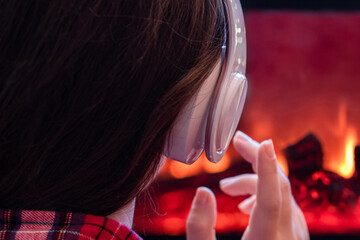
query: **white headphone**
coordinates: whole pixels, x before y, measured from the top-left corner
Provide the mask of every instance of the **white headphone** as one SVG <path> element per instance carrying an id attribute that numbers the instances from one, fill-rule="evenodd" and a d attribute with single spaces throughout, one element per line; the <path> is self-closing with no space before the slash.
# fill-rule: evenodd
<path id="1" fill-rule="evenodd" d="M 204 150 L 209 161 L 216 163 L 221 160 L 227 149 L 236 130 L 243 108 L 246 96 L 247 88 L 247 81 L 245 76 L 246 60 L 246 44 L 244 20 L 242 9 L 239 0 L 223 0 L 227 24 L 227 33 L 226 46 L 222 47 L 226 49 L 224 60 L 218 63 L 199 91 L 180 113 L 176 120 L 173 128 L 167 139 L 164 150 L 164 155 L 169 158 L 175 160 L 188 164 L 191 164 L 196 161 Z"/>

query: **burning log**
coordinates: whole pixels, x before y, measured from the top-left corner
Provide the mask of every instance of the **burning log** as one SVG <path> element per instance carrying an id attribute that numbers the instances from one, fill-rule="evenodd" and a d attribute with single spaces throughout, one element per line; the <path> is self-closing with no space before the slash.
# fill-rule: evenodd
<path id="1" fill-rule="evenodd" d="M 357 197 L 359 197 L 360 195 L 360 146 L 356 146 L 355 149 L 354 153 L 355 165 L 355 173 L 353 177 L 350 180 L 352 184 L 351 184 L 355 192 Z"/>
<path id="2" fill-rule="evenodd" d="M 315 172 L 323 170 L 322 166 L 323 164 L 323 153 L 320 141 L 313 134 L 309 134 L 297 143 L 288 147 L 284 150 L 285 156 L 288 162 L 289 170 L 289 177 L 295 177 L 300 180 L 304 180 L 310 177 Z"/>
<path id="3" fill-rule="evenodd" d="M 309 134 L 297 143 L 288 147 L 284 150 L 285 156 L 288 162 L 289 170 L 289 178 L 292 185 L 293 194 L 297 202 L 306 202 L 310 205 L 320 205 L 325 202 L 333 205 L 344 211 L 343 207 L 356 205 L 358 196 L 360 195 L 360 183 L 359 178 L 355 179 L 346 179 L 335 173 L 323 169 L 323 153 L 321 144 L 314 134 Z M 355 148 L 355 157 L 357 164 L 357 172 L 360 172 L 360 147 Z"/>
<path id="4" fill-rule="evenodd" d="M 360 146 L 356 146 L 355 149 L 354 157 L 355 159 L 355 176 L 358 178 L 360 178 L 359 173 L 360 175 Z"/>

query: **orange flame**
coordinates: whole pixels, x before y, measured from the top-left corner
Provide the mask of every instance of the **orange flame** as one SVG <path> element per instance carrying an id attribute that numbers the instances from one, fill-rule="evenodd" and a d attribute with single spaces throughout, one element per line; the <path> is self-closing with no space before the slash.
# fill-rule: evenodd
<path id="1" fill-rule="evenodd" d="M 356 130 L 352 128 L 350 128 L 347 133 L 345 144 L 344 155 L 343 161 L 340 164 L 338 169 L 341 176 L 345 177 L 343 178 L 348 178 L 352 177 L 355 171 L 354 152 L 357 140 Z"/>
<path id="2" fill-rule="evenodd" d="M 277 154 L 277 160 L 280 167 L 285 174 L 286 175 L 288 176 L 289 175 L 289 171 L 286 159 L 283 155 L 284 154 Z"/>
<path id="3" fill-rule="evenodd" d="M 328 154 L 330 162 L 325 163 L 325 167 L 334 172 L 345 178 L 350 178 L 354 175 L 355 167 L 354 150 L 358 140 L 356 128 L 348 124 L 347 113 L 347 103 L 344 101 L 340 103 L 338 117 L 338 125 L 333 131 L 334 137 L 332 145 L 328 147 Z M 324 143 L 326 146 L 327 142 Z M 336 141 L 334 139 L 339 139 Z"/>
<path id="4" fill-rule="evenodd" d="M 160 177 L 173 177 L 179 179 L 196 175 L 203 172 L 210 173 L 216 173 L 224 171 L 230 167 L 231 163 L 231 158 L 229 154 L 230 153 L 226 153 L 220 162 L 216 164 L 209 162 L 203 153 L 198 160 L 192 165 L 188 165 L 175 161 L 168 159 L 164 165 L 160 173 Z"/>
<path id="5" fill-rule="evenodd" d="M 220 162 L 216 163 L 216 164 L 206 160 L 207 159 L 203 160 L 203 167 L 205 171 L 205 172 L 210 173 L 216 173 L 224 171 L 229 168 L 229 167 L 231 163 L 231 156 L 230 158 L 229 154 L 225 154 Z"/>
<path id="6" fill-rule="evenodd" d="M 286 146 L 299 140 L 309 132 L 313 132 L 320 140 L 324 151 L 323 168 L 336 173 L 345 178 L 351 178 L 355 171 L 354 150 L 357 143 L 358 145 L 358 129 L 354 128 L 354 123 L 351 122 L 352 118 L 348 119 L 348 113 L 349 103 L 345 100 L 341 100 L 337 109 L 338 112 L 334 116 L 314 114 L 315 119 L 303 129 L 300 124 L 285 126 L 289 127 L 289 131 L 285 131 L 276 133 L 277 124 L 270 115 L 263 117 L 256 108 L 247 114 L 250 118 L 247 133 L 255 139 L 258 140 L 273 138 L 277 154 L 279 165 L 287 176 L 289 172 L 287 161 L 282 151 Z M 203 154 L 197 162 L 190 166 L 173 161 L 167 161 L 159 177 L 168 178 L 183 178 L 193 176 L 200 173 L 215 173 L 224 171 L 231 166 L 231 157 L 236 158 L 239 156 L 234 156 L 234 151 L 228 151 L 220 162 L 216 164 L 209 162 Z"/>
<path id="7" fill-rule="evenodd" d="M 201 172 L 202 168 L 202 163 L 203 162 L 199 161 L 203 159 L 200 159 L 191 165 L 186 165 L 186 164 L 175 161 L 169 160 L 169 169 L 170 173 L 173 177 L 178 179 L 188 177 L 195 175 L 200 172 Z"/>

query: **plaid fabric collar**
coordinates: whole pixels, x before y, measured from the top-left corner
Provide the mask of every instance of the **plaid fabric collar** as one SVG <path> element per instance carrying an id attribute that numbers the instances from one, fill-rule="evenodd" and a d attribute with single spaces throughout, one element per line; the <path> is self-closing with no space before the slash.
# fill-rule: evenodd
<path id="1" fill-rule="evenodd" d="M 97 239 L 110 240 L 141 240 L 141 238 L 134 232 L 122 224 L 114 220 L 108 218 L 78 213 L 68 213 L 45 211 L 13 210 L 0 210 L 0 239 L 22 239 L 26 240 L 30 239 L 45 240 L 55 239 L 60 240 L 93 240 Z"/>

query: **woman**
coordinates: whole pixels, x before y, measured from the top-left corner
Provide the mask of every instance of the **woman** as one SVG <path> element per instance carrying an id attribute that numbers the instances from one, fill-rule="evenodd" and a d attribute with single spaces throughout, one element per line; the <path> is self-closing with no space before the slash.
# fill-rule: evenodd
<path id="1" fill-rule="evenodd" d="M 219 60 L 225 38 L 223 30 L 226 24 L 222 1 L 214 0 L 175 1 L 171 0 L 154 1 L 146 0 L 97 0 L 57 1 L 21 0 L 6 1 L 0 0 L 0 164 L 0 201 L 2 229 L 0 239 L 23 237 L 38 239 L 109 239 L 115 236 L 121 239 L 138 239 L 137 235 L 130 230 L 136 196 L 142 192 L 155 177 L 161 165 L 163 149 L 167 136 L 180 112 L 197 92 Z M 208 231 L 190 220 L 203 215 L 202 207 L 214 210 L 213 196 L 206 190 L 200 188 L 194 202 L 194 207 L 189 218 L 189 238 L 205 240 L 209 236 L 197 235 Z M 263 148 L 253 142 L 243 152 L 250 161 L 254 161 L 254 157 L 259 150 L 259 162 Z M 265 215 L 260 222 L 278 215 L 281 204 L 280 199 L 270 205 L 272 216 Z M 261 216 L 261 204 L 255 204 L 253 216 Z M 208 199 L 210 204 L 196 204 L 196 199 Z M 258 188 L 258 196 L 271 194 Z M 231 185 L 222 187 L 232 193 Z M 279 228 L 275 231 L 291 231 Z M 259 182 L 262 174 L 259 167 Z M 239 148 L 246 145 L 234 144 Z M 265 229 L 266 235 L 272 229 Z M 291 210 L 297 206 L 293 202 Z M 250 222 L 250 227 L 258 224 Z"/>

